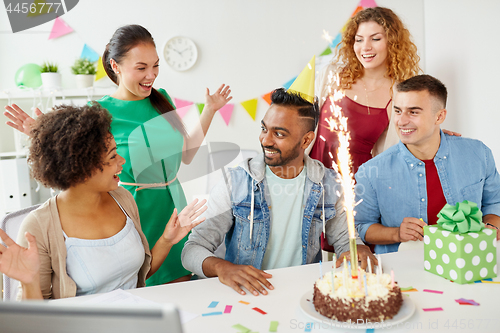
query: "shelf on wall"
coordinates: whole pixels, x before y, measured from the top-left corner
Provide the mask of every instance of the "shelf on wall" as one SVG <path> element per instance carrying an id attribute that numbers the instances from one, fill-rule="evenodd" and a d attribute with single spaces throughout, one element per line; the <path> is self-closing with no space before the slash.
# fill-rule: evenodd
<path id="1" fill-rule="evenodd" d="M 109 95 L 115 92 L 117 88 L 116 86 L 109 86 L 107 87 L 94 87 L 79 89 L 42 89 L 38 88 L 34 89 L 21 89 L 17 88 L 0 91 L 0 99 L 12 99 L 33 98 L 37 97 L 48 98 L 52 97 L 59 98 L 83 97 L 96 96 L 100 96 Z"/>

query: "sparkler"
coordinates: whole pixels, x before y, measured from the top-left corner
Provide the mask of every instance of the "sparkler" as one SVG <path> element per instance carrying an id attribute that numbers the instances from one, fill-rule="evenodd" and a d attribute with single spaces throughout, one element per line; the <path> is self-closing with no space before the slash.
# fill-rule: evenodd
<path id="1" fill-rule="evenodd" d="M 339 146 L 337 155 L 338 161 L 338 169 L 332 161 L 332 166 L 339 174 L 339 181 L 343 188 L 344 192 L 344 207 L 346 214 L 348 226 L 351 261 L 351 274 L 353 279 L 358 279 L 358 261 L 356 241 L 356 235 L 354 223 L 354 217 L 355 213 L 353 209 L 358 204 L 355 203 L 354 180 L 351 171 L 351 157 L 349 153 L 349 142 L 350 134 L 347 128 L 347 118 L 342 115 L 341 108 L 335 102 L 343 98 L 344 94 L 342 91 L 334 89 L 332 93 L 331 89 L 330 92 L 332 117 L 325 119 L 329 126 L 330 131 L 336 131 L 338 135 Z M 339 78 L 338 73 L 335 77 L 331 72 L 328 78 L 330 83 L 336 82 L 339 87 Z"/>

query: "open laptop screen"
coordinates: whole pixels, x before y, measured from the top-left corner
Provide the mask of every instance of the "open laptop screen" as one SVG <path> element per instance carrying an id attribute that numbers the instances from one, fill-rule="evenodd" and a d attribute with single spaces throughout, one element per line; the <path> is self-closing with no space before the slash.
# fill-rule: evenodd
<path id="1" fill-rule="evenodd" d="M 0 302 L 0 332 L 16 332 L 29 333 L 34 332 L 41 333 L 48 332 L 52 333 L 67 332 L 78 333 L 83 332 L 118 332 L 122 333 L 131 332 L 157 332 L 182 333 L 182 327 L 178 311 L 173 304 L 163 304 L 158 306 L 116 305 L 74 305 L 33 301 L 25 301 L 23 302 Z"/>

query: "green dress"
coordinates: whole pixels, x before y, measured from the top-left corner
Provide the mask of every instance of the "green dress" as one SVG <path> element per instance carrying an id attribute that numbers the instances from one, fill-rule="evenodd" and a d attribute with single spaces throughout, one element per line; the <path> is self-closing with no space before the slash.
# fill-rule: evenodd
<path id="1" fill-rule="evenodd" d="M 97 102 L 111 113 L 112 117 L 111 131 L 114 136 L 117 146 L 117 152 L 126 160 L 122 172 L 119 176 L 121 182 L 151 184 L 173 182 L 167 186 L 136 190 L 139 186 L 122 186 L 132 193 L 138 206 L 142 229 L 149 243 L 151 249 L 162 234 L 175 207 L 179 213 L 186 205 L 185 195 L 176 175 L 181 163 L 184 138 L 180 132 L 174 129 L 166 119 L 157 112 L 151 104 L 149 98 L 137 101 L 124 101 L 109 96 L 105 96 Z M 155 274 L 145 282 L 149 286 L 163 284 L 191 273 L 182 267 L 181 258 L 181 252 L 188 236 L 173 246 L 165 261 Z M 174 105 L 164 89 L 158 90 Z"/>

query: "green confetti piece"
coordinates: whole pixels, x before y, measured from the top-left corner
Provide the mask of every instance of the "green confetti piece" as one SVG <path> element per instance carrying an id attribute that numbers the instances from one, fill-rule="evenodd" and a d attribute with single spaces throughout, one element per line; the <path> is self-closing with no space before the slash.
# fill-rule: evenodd
<path id="1" fill-rule="evenodd" d="M 278 321 L 271 321 L 270 325 L 269 332 L 277 332 L 277 328 L 279 323 Z"/>
<path id="2" fill-rule="evenodd" d="M 399 288 L 402 290 L 400 291 L 406 291 L 414 289 L 411 285 L 410 287 L 403 288 Z"/>
<path id="3" fill-rule="evenodd" d="M 250 333 L 251 330 L 247 328 L 240 324 L 236 324 L 232 326 L 234 328 L 240 332 L 241 333 Z"/>

